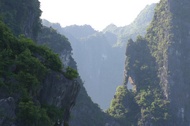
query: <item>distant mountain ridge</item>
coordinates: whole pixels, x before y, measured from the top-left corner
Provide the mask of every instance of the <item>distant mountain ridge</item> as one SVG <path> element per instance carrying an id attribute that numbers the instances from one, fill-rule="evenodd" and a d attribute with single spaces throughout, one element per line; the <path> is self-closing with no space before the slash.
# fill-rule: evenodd
<path id="1" fill-rule="evenodd" d="M 95 31 L 91 26 L 87 25 L 79 26 L 75 25 L 69 26 L 62 28 L 60 24 L 56 23 L 51 23 L 46 20 L 42 20 L 42 24 L 49 27 L 51 26 L 55 29 L 60 33 L 66 36 L 69 40 L 73 49 L 73 56 L 77 63 L 79 72 L 81 76 L 82 80 L 84 80 L 84 85 L 93 101 L 99 104 L 102 109 L 107 109 L 111 100 L 114 95 L 115 90 L 118 85 L 122 84 L 124 64 L 125 60 L 125 49 L 127 40 L 131 38 L 135 38 L 139 34 L 143 36 L 146 32 L 146 27 L 150 22 L 153 16 L 155 4 L 151 4 L 153 5 L 149 5 L 141 12 L 133 23 L 127 26 L 123 27 L 118 27 L 112 24 L 107 27 L 101 32 Z M 108 89 L 105 93 L 105 89 Z"/>
<path id="2" fill-rule="evenodd" d="M 117 27 L 116 25 L 112 24 L 109 25 L 102 31 L 103 33 L 110 32 L 118 36 L 118 41 L 117 39 L 118 43 L 119 43 L 126 47 L 126 43 L 130 38 L 132 39 L 136 39 L 136 36 L 139 35 L 144 36 L 146 33 L 147 26 L 149 25 L 153 17 L 154 13 L 154 9 L 156 5 L 154 2 L 153 4 L 149 5 L 148 5 L 140 12 L 136 18 L 131 24 L 121 27 Z"/>

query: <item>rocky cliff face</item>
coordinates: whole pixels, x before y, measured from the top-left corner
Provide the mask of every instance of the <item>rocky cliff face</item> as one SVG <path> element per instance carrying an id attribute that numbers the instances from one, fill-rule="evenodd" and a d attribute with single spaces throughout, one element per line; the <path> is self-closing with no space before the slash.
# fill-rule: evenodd
<path id="1" fill-rule="evenodd" d="M 133 87 L 133 91 L 134 89 L 137 93 L 138 92 L 145 87 L 146 87 L 150 84 L 149 80 L 150 81 L 153 79 L 156 81 L 151 83 L 153 84 L 158 81 L 156 75 L 157 77 L 156 71 L 157 73 L 155 66 L 156 66 L 155 62 L 155 58 L 151 56 L 150 50 L 147 43 L 146 39 L 145 39 L 140 36 L 138 36 L 136 41 L 134 43 L 134 41 L 130 39 L 128 42 L 126 50 L 126 58 L 124 76 L 124 85 L 127 85 L 127 87 L 130 83 Z"/>
<path id="2" fill-rule="evenodd" d="M 70 81 L 64 76 L 60 74 L 53 72 L 51 72 L 47 77 L 45 81 L 44 82 L 41 94 L 41 99 L 42 103 L 50 105 L 53 105 L 59 108 L 65 108 L 65 110 L 63 114 L 64 116 L 64 121 L 68 122 L 69 121 L 71 109 L 75 106 L 76 98 L 79 92 L 81 83 L 80 78 Z M 67 71 L 66 70 L 67 67 L 71 67 L 77 70 L 77 68 L 76 63 L 72 57 L 72 50 L 70 44 L 67 39 L 63 36 L 57 33 L 54 29 L 45 27 L 43 27 L 38 37 L 38 44 L 45 45 L 46 45 L 59 55 L 60 58 L 64 67 L 63 71 Z"/>
<path id="3" fill-rule="evenodd" d="M 51 105 L 49 106 L 54 106 L 61 109 L 62 108 L 64 108 L 63 117 L 62 117 L 63 119 L 62 125 L 64 125 L 64 121 L 67 122 L 68 122 L 70 118 L 70 114 L 71 110 L 74 106 L 76 101 L 76 97 L 78 94 L 80 88 L 80 84 L 76 81 L 78 80 L 72 81 L 70 81 L 62 75 L 55 72 L 51 72 L 46 78 L 42 86 L 42 88 L 40 92 L 40 103 L 42 104 Z M 61 119 L 59 120 L 61 121 Z M 58 78 L 60 79 L 57 79 Z"/>
<path id="4" fill-rule="evenodd" d="M 41 21 L 39 17 L 41 16 L 40 3 L 38 0 L 24 1 L 26 0 L 16 0 L 18 1 L 11 0 L 7 1 L 5 0 L 1 0 L 0 3 L 0 14 L 4 23 L 9 27 L 10 27 L 14 34 L 17 36 L 21 34 L 23 34 L 27 37 L 32 39 L 36 39 L 38 32 L 41 26 Z"/>
<path id="5" fill-rule="evenodd" d="M 135 90 L 134 90 L 136 103 L 138 104 L 140 108 L 138 120 L 138 125 L 146 126 L 151 125 L 155 126 L 159 125 L 166 126 L 170 125 L 175 126 L 180 125 L 187 126 L 190 124 L 189 117 L 189 103 L 190 105 L 189 96 L 189 85 L 188 76 L 190 75 L 189 70 L 190 69 L 188 64 L 190 63 L 189 56 L 189 49 L 190 45 L 189 41 L 190 35 L 189 33 L 190 29 L 190 17 L 188 13 L 190 10 L 190 2 L 186 0 L 178 0 L 174 1 L 170 0 L 161 0 L 157 6 L 155 10 L 154 18 L 147 31 L 147 33 L 144 39 L 138 39 L 134 42 L 130 40 L 128 44 L 126 55 L 126 61 L 125 84 L 127 84 L 128 80 L 133 83 Z"/>
<path id="6" fill-rule="evenodd" d="M 51 50 L 56 50 L 56 54 L 46 47 L 42 46 L 38 46 L 33 41 L 22 36 L 18 38 L 13 35 L 17 36 L 23 34 L 27 37 L 34 39 L 36 39 L 39 30 L 40 22 L 39 16 L 41 12 L 39 8 L 39 1 L 37 0 L 28 1 L 28 2 L 20 0 L 15 2 L 16 1 L 0 1 L 0 12 L 3 22 L 14 32 L 14 35 L 9 31 L 5 25 L 0 20 L 0 36 L 1 34 L 0 43 L 1 43 L 0 50 L 0 61 L 1 59 L 0 68 L 0 125 L 3 126 L 9 125 L 20 126 L 28 125 L 29 126 L 35 125 L 37 126 L 44 125 L 48 126 L 53 125 L 67 125 L 70 117 L 70 112 L 74 105 L 80 88 L 80 85 L 78 79 L 73 79 L 79 74 L 73 69 L 77 69 L 76 64 L 72 57 L 70 44 L 66 38 L 58 34 L 52 29 L 42 29 L 41 33 L 38 38 L 38 44 L 54 45 Z M 48 31 L 52 30 L 52 34 Z M 70 67 L 69 71 L 66 70 Z"/>
<path id="7" fill-rule="evenodd" d="M 47 21 L 44 20 L 43 22 L 46 26 L 50 26 L 50 25 L 55 28 L 62 34 L 66 35 L 69 39 L 70 42 L 71 40 L 71 45 L 73 49 L 73 56 L 77 63 L 79 71 L 80 74 L 85 83 L 84 85 L 89 95 L 92 99 L 95 102 L 99 104 L 101 108 L 106 109 L 109 105 L 110 101 L 114 94 L 115 88 L 121 83 L 122 83 L 121 79 L 123 67 L 124 67 L 124 55 L 119 55 L 122 54 L 122 50 L 119 48 L 113 48 L 112 45 L 116 40 L 115 35 L 110 34 L 108 33 L 104 34 L 96 31 L 90 26 L 86 25 L 82 26 L 72 26 L 64 28 L 59 27 L 58 24 L 52 24 Z M 106 92 L 104 90 L 108 85 L 110 90 Z M 116 63 L 119 67 L 113 67 Z"/>
<path id="8" fill-rule="evenodd" d="M 189 54 L 188 48 L 190 47 L 189 39 L 190 37 L 189 30 L 190 32 L 190 16 L 187 14 L 190 10 L 190 2 L 186 0 L 176 1 L 166 0 L 162 0 L 157 7 L 157 12 L 155 15 L 154 20 L 158 20 L 152 23 L 151 27 L 148 31 L 147 38 L 150 39 L 150 44 L 153 49 L 152 50 L 155 55 L 157 61 L 158 67 L 158 75 L 160 79 L 160 84 L 164 93 L 165 97 L 170 100 L 170 107 L 172 111 L 172 115 L 176 118 L 174 124 L 177 125 L 190 125 L 189 114 L 189 109 L 188 105 L 190 104 L 189 100 L 189 82 L 187 79 L 189 75 Z M 152 43 L 156 44 L 157 48 L 154 48 Z"/>
<path id="9" fill-rule="evenodd" d="M 0 108 L 2 109 L 1 112 L 0 124 L 3 126 L 6 125 L 14 125 L 14 124 L 11 120 L 16 118 L 15 110 L 16 108 L 15 101 L 13 97 L 8 97 L 6 98 L 2 98 L 0 101 Z"/>
<path id="10" fill-rule="evenodd" d="M 45 80 L 41 95 L 42 103 L 48 104 L 50 105 L 54 105 L 60 108 L 66 108 L 66 110 L 63 115 L 65 120 L 69 120 L 68 119 L 70 115 L 71 119 L 69 123 L 70 126 L 98 126 L 96 125 L 102 126 L 107 125 L 114 126 L 118 126 L 118 124 L 114 119 L 110 117 L 106 114 L 99 108 L 97 104 L 94 103 L 88 95 L 85 89 L 82 81 L 79 76 L 76 80 L 72 81 L 68 81 L 64 76 L 61 76 L 55 73 L 53 73 L 47 76 L 50 76 Z M 40 44 L 45 44 L 51 48 L 53 50 L 58 53 L 63 64 L 65 69 L 67 66 L 77 69 L 76 64 L 71 56 L 71 47 L 66 38 L 57 33 L 54 29 L 45 27 L 43 27 L 40 34 L 39 33 L 38 42 Z M 60 85 L 59 81 L 65 82 L 65 85 Z M 75 103 L 75 107 L 71 110 L 71 115 L 69 110 L 73 107 Z M 75 99 L 78 92 L 78 90 L 79 92 L 76 102 Z M 57 80 L 53 77 L 57 77 L 62 80 Z M 79 89 L 79 87 L 78 82 L 80 85 L 80 92 Z M 45 97 L 48 95 L 50 97 Z M 58 41 L 55 40 L 60 40 Z M 53 43 L 51 42 L 54 41 Z M 61 47 L 59 46 L 62 45 Z"/>
<path id="11" fill-rule="evenodd" d="M 1 58 L 0 71 L 0 112 L 1 117 L 0 120 L 0 125 L 4 126 L 9 125 L 16 125 L 20 126 L 29 125 L 47 125 L 47 126 L 56 124 L 67 125 L 70 117 L 70 111 L 75 104 L 76 98 L 78 94 L 80 87 L 79 82 L 67 73 L 67 69 L 62 69 L 62 63 L 58 56 L 51 51 L 47 48 L 42 46 L 38 46 L 32 41 L 28 39 L 24 38 L 18 39 L 11 34 L 3 24 L 4 23 L 0 22 L 1 37 L 0 60 Z M 65 61 L 63 65 L 68 65 L 72 67 L 76 64 L 71 57 L 71 53 L 64 54 L 66 58 L 70 54 L 70 58 Z M 64 43 L 68 41 L 63 40 Z M 63 53 L 60 55 L 63 56 Z M 69 75 L 69 77 L 65 75 Z"/>
<path id="12" fill-rule="evenodd" d="M 164 96 L 162 93 L 161 88 L 159 85 L 159 80 L 157 76 L 157 71 L 155 59 L 151 54 L 148 45 L 147 40 L 138 35 L 136 42 L 130 39 L 127 46 L 126 55 L 126 60 L 124 84 L 123 86 L 118 87 L 117 91 L 112 101 L 109 110 L 108 108 L 108 113 L 112 116 L 119 118 L 118 121 L 123 125 L 136 125 L 140 126 L 159 125 L 163 125 L 169 117 L 168 116 L 168 111 L 167 107 L 169 102 L 162 97 Z M 133 88 L 132 90 L 127 88 L 128 84 L 132 84 Z"/>

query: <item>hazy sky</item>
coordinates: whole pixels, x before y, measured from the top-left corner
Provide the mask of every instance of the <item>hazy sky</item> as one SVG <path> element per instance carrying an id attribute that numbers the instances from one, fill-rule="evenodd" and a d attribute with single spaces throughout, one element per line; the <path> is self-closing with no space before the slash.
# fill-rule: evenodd
<path id="1" fill-rule="evenodd" d="M 132 22 L 135 18 L 146 5 L 149 4 L 159 2 L 159 0 L 39 0 L 41 3 L 41 10 L 43 11 L 42 16 L 43 19 L 46 19 L 50 21 L 50 22 L 59 23 L 64 27 L 66 26 L 75 24 L 80 25 L 88 24 L 90 25 L 97 30 L 101 30 L 107 26 L 108 25 L 112 23 L 118 26 L 123 26 L 127 25 Z"/>

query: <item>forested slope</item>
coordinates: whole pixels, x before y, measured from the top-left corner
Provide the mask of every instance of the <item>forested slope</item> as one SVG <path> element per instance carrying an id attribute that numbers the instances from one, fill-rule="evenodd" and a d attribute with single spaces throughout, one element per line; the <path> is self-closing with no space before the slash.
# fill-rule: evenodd
<path id="1" fill-rule="evenodd" d="M 69 67 L 64 64 L 69 59 L 61 59 L 60 55 L 55 53 L 46 46 L 40 46 L 32 40 L 36 40 L 41 27 L 40 18 L 41 12 L 39 8 L 39 2 L 36 0 L 32 0 L 27 2 L 22 0 L 16 2 L 11 0 L 9 1 L 0 1 L 0 14 L 1 18 L 0 25 L 0 96 L 0 125 L 3 126 L 11 125 L 24 126 L 34 126 L 32 125 L 40 126 L 44 125 L 49 126 L 60 124 L 67 125 L 70 117 L 70 109 L 74 106 L 77 95 L 79 91 L 80 84 L 77 80 L 78 75 L 77 71 L 71 68 L 73 65 Z M 63 51 L 68 49 L 71 53 L 70 43 L 62 36 L 63 39 L 59 40 L 55 40 L 55 42 L 61 41 Z M 75 64 L 72 60 L 70 64 Z M 54 42 L 52 39 L 48 40 Z"/>
<path id="2" fill-rule="evenodd" d="M 187 0 L 178 0 L 174 1 L 168 0 L 161 0 L 157 6 L 155 10 L 154 18 L 150 25 L 144 38 L 139 36 L 136 41 L 129 40 L 126 52 L 125 74 L 125 78 L 124 85 L 119 88 L 125 89 L 124 93 L 120 93 L 116 92 L 115 96 L 109 109 L 108 108 L 108 113 L 113 116 L 121 116 L 124 118 L 122 120 L 118 119 L 120 123 L 129 118 L 133 120 L 130 125 L 147 126 L 147 125 L 158 126 L 187 126 L 190 124 L 189 117 L 189 104 L 190 106 L 189 97 L 189 83 L 188 79 L 189 73 L 189 49 L 190 45 L 189 40 L 190 36 L 189 35 L 190 26 L 189 24 L 190 20 L 189 16 L 190 6 L 189 8 L 190 2 Z M 133 90 L 126 89 L 126 85 L 130 82 L 133 86 Z M 130 114 L 132 110 L 134 112 L 134 106 L 137 106 L 136 113 Z M 138 120 L 134 124 L 134 120 Z M 128 104 L 133 102 L 133 105 Z M 130 100 L 129 97 L 133 97 Z"/>

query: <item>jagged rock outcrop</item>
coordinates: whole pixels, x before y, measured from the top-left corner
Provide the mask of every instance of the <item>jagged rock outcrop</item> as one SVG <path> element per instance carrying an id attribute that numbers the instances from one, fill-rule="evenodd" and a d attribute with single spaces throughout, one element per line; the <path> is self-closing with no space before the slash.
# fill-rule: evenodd
<path id="1" fill-rule="evenodd" d="M 155 58 L 151 56 L 150 50 L 147 43 L 146 39 L 145 39 L 140 36 L 138 36 L 136 41 L 134 42 L 131 38 L 128 42 L 126 50 L 126 58 L 124 74 L 124 85 L 128 85 L 130 82 L 133 86 L 133 89 L 136 91 L 140 91 L 142 88 L 147 86 L 150 84 L 149 81 L 151 81 L 153 78 L 155 81 L 151 83 L 156 83 L 159 80 L 155 79 L 157 78 L 156 70 L 155 65 L 156 67 Z"/>
<path id="2" fill-rule="evenodd" d="M 122 81 L 119 81 L 122 75 L 122 72 L 124 64 L 124 56 L 118 54 L 122 54 L 120 48 L 114 48 L 110 45 L 116 41 L 116 39 L 114 35 L 112 38 L 112 35 L 108 33 L 103 34 L 96 31 L 92 28 L 89 26 L 86 25 L 82 26 L 72 26 L 64 28 L 61 28 L 61 27 L 57 29 L 60 33 L 66 35 L 69 39 L 70 42 L 71 40 L 71 45 L 73 49 L 73 56 L 74 58 L 77 62 L 78 67 L 81 78 L 83 79 L 85 83 L 84 85 L 93 101 L 99 104 L 101 108 L 106 109 L 109 105 L 109 103 L 111 99 L 114 94 L 115 89 L 119 83 L 122 83 Z M 48 21 L 43 20 L 43 23 L 48 26 L 50 26 L 50 22 L 49 24 Z M 104 89 L 109 86 L 110 87 L 108 92 L 105 92 Z M 52 27 L 56 28 L 59 27 L 55 24 L 51 24 Z M 116 63 L 119 67 L 113 67 Z M 115 71 L 114 73 L 111 71 Z"/>
<path id="3" fill-rule="evenodd" d="M 49 105 L 53 105 L 59 108 L 64 108 L 65 110 L 63 113 L 64 118 L 63 116 L 64 121 L 68 122 L 70 117 L 70 113 L 76 102 L 76 98 L 79 92 L 81 83 L 80 78 L 72 80 L 69 80 L 64 76 L 58 73 L 52 72 L 50 72 L 43 84 L 43 87 L 41 93 L 41 102 Z M 64 67 L 63 71 L 65 71 L 67 67 L 71 67 L 77 70 L 77 68 L 76 63 L 72 57 L 72 49 L 69 42 L 68 43 L 68 39 L 61 35 L 57 33 L 54 29 L 43 26 L 37 40 L 38 40 L 38 44 L 42 45 L 46 45 L 59 55 L 60 58 Z"/>
<path id="4" fill-rule="evenodd" d="M 66 78 L 62 75 L 55 72 L 51 72 L 46 78 L 46 79 L 42 85 L 42 89 L 40 92 L 40 103 L 42 104 L 46 104 L 51 106 L 55 106 L 59 108 L 64 108 L 63 116 L 63 120 L 67 122 L 69 121 L 70 115 L 70 110 L 74 107 L 76 99 L 76 97 L 78 94 L 80 87 L 79 82 L 78 84 L 77 80 L 73 81 L 71 81 Z"/>
<path id="5" fill-rule="evenodd" d="M 42 102 L 47 104 L 52 105 L 52 104 L 58 107 L 63 106 L 61 107 L 66 108 L 67 111 L 64 111 L 64 120 L 68 120 L 68 117 L 71 116 L 71 119 L 69 123 L 70 126 L 87 126 L 92 125 L 97 126 L 97 125 L 101 126 L 108 125 L 116 126 L 117 122 L 106 114 L 99 108 L 97 104 L 94 103 L 88 95 L 85 89 L 82 81 L 79 76 L 74 82 L 78 83 L 74 83 L 72 82 L 74 81 L 67 81 L 64 76 L 57 75 L 57 73 L 53 73 L 53 74 L 48 75 L 47 80 L 45 80 L 44 85 L 42 90 L 42 94 L 41 99 L 44 101 Z M 73 67 L 71 68 L 77 69 L 76 64 L 71 56 L 72 53 L 70 44 L 67 39 L 63 36 L 57 33 L 54 29 L 50 28 L 48 28 L 44 26 L 41 31 L 41 32 L 38 37 L 38 44 L 44 44 L 48 46 L 54 51 L 58 53 L 60 57 L 65 68 L 68 66 Z M 75 104 L 75 106 L 71 111 L 71 115 L 69 115 L 68 110 Z M 57 76 L 62 80 L 57 80 L 51 77 L 57 77 Z M 75 97 L 78 92 L 79 91 L 79 92 L 76 102 L 75 101 Z M 59 81 L 61 82 L 65 82 L 65 85 L 60 85 Z M 80 92 L 79 87 L 78 82 L 80 84 Z M 50 95 L 50 98 L 45 96 Z M 64 99 L 61 102 L 60 99 Z M 54 41 L 54 43 L 51 42 Z M 55 41 L 58 40 L 60 41 Z M 61 47 L 59 46 L 62 45 Z"/>
<path id="6" fill-rule="evenodd" d="M 15 101 L 13 97 L 7 97 L 9 98 L 1 99 L 0 102 L 0 109 L 1 107 L 0 112 L 0 123 L 2 126 L 7 125 L 8 125 L 12 126 L 13 124 L 11 120 L 12 119 L 16 118 L 15 110 L 16 108 Z"/>
<path id="7" fill-rule="evenodd" d="M 39 19 L 41 12 L 39 8 L 39 0 L 32 0 L 27 2 L 22 0 L 16 1 L 6 1 L 2 0 L 0 3 L 0 14 L 2 18 L 0 22 L 0 44 L 1 42 L 0 51 L 0 125 L 3 126 L 11 125 L 14 126 L 23 126 L 27 125 L 30 126 L 34 125 L 39 126 L 43 125 L 50 126 L 58 124 L 61 125 L 67 125 L 70 117 L 70 112 L 73 107 L 80 88 L 79 82 L 75 78 L 79 75 L 76 71 L 76 64 L 71 55 L 72 50 L 68 41 L 65 37 L 60 35 L 55 32 L 52 36 L 48 36 L 48 31 L 42 35 L 40 41 L 43 45 L 45 43 L 53 45 L 52 50 L 55 49 L 57 54 L 53 53 L 50 49 L 44 46 L 39 46 L 28 38 L 36 39 L 41 24 Z M 5 24 L 13 31 L 14 35 L 9 31 Z M 27 38 L 22 35 L 19 34 L 24 34 Z M 13 35 L 19 36 L 18 38 Z"/>
<path id="8" fill-rule="evenodd" d="M 2 37 L 0 41 L 2 46 L 0 48 L 0 57 L 1 61 L 0 68 L 0 111 L 0 121 L 0 125 L 4 126 L 9 125 L 15 125 L 20 126 L 29 125 L 53 125 L 59 122 L 63 125 L 65 125 L 69 122 L 71 108 L 75 105 L 75 101 L 79 91 L 80 85 L 73 75 L 74 70 L 70 69 L 69 74 L 66 68 L 62 70 L 62 63 L 57 54 L 55 54 L 47 48 L 42 46 L 37 46 L 32 40 L 24 38 L 15 38 L 2 22 L 0 22 L 0 34 Z M 71 57 L 67 62 L 72 67 L 75 63 Z M 66 43 L 65 39 L 63 39 Z"/>
<path id="9" fill-rule="evenodd" d="M 133 85 L 136 90 L 133 91 L 136 104 L 138 104 L 140 111 L 138 112 L 138 116 L 134 116 L 134 119 L 138 118 L 138 123 L 135 125 L 144 126 L 186 126 L 190 125 L 189 115 L 190 111 L 189 105 L 190 105 L 189 95 L 190 83 L 188 79 L 190 67 L 189 68 L 190 59 L 189 61 L 190 55 L 189 51 L 190 43 L 189 41 L 190 37 L 189 30 L 190 32 L 190 18 L 189 14 L 190 8 L 190 1 L 186 0 L 161 0 L 157 6 L 155 12 L 153 20 L 148 29 L 145 38 L 139 38 L 134 42 L 131 40 L 129 41 L 126 53 L 126 58 L 125 79 L 124 83 L 127 84 L 129 78 L 132 79 Z M 116 110 L 119 111 L 120 109 Z"/>
<path id="10" fill-rule="evenodd" d="M 168 0 L 161 0 L 160 4 L 157 6 L 155 16 L 150 28 L 147 34 L 147 38 L 153 54 L 156 59 L 158 67 L 158 76 L 160 79 L 160 84 L 165 95 L 166 99 L 170 100 L 170 107 L 173 118 L 175 118 L 174 122 L 170 125 L 181 125 L 186 126 L 190 124 L 189 116 L 189 107 L 188 107 L 190 103 L 188 99 L 189 95 L 189 91 L 190 87 L 188 85 L 190 84 L 188 80 L 189 73 L 188 71 L 190 68 L 188 64 L 190 63 L 189 56 L 189 51 L 190 44 L 189 40 L 190 36 L 189 34 L 190 28 L 190 18 L 189 14 L 190 8 L 190 1 L 186 0 L 178 0 L 174 1 Z"/>

